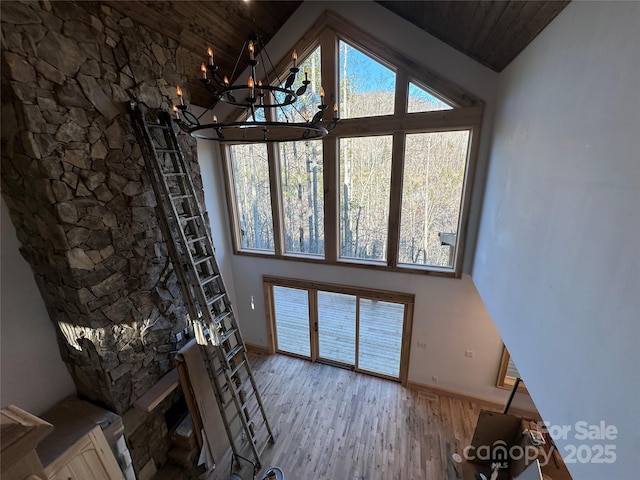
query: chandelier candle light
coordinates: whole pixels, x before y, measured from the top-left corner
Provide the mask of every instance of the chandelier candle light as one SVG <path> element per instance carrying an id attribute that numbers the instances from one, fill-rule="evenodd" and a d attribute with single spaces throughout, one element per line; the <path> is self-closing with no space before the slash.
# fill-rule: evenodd
<path id="1" fill-rule="evenodd" d="M 323 116 L 327 107 L 324 88 L 320 88 L 320 103 L 314 116 L 303 114 L 295 105 L 298 98 L 306 93 L 310 84 L 308 68 L 304 67 L 304 78 L 298 88 L 294 90 L 294 84 L 299 71 L 297 51 L 293 51 L 291 57 L 293 66 L 289 70 L 289 74 L 284 83 L 276 73 L 273 79 L 268 78 L 276 71 L 258 35 L 244 43 L 230 78 L 236 78 L 236 70 L 244 53 L 248 51 L 250 74 L 245 84 L 231 84 L 227 75 L 221 75 L 215 62 L 213 49 L 209 47 L 207 51 L 209 61 L 201 64 L 201 83 L 212 96 L 212 105 L 197 118 L 185 103 L 181 86 L 177 87 L 176 91 L 180 104 L 173 106 L 174 118 L 179 127 L 196 138 L 237 143 L 258 143 L 308 140 L 322 138 L 337 125 L 339 119 L 337 103 L 333 108 L 333 117 L 323 126 Z M 245 120 L 233 122 L 218 122 L 217 118 L 211 111 L 218 101 L 246 110 Z M 261 62 L 264 82 L 256 76 L 257 67 Z M 211 124 L 203 124 L 200 120 L 205 117 L 213 119 Z"/>

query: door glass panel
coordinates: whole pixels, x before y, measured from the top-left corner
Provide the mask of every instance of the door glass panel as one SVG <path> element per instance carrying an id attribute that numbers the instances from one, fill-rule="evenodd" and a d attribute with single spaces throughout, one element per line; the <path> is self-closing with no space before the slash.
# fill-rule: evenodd
<path id="1" fill-rule="evenodd" d="M 355 364 L 355 346 L 356 334 L 355 330 L 356 318 L 356 297 L 352 295 L 318 291 L 318 324 L 319 356 L 325 359 L 353 365 Z"/>
<path id="2" fill-rule="evenodd" d="M 365 299 L 361 298 L 359 304 L 360 309 L 359 316 L 359 327 L 358 368 L 364 370 L 392 377 L 398 378 L 400 374 L 400 358 L 402 343 L 402 336 L 404 313 L 404 304 Z"/>
<path id="3" fill-rule="evenodd" d="M 284 352 L 292 353 L 309 357 L 310 353 L 309 316 L 308 299 L 308 294 L 306 290 L 275 286 L 274 285 L 273 290 L 276 326 L 277 345 L 277 349 Z"/>

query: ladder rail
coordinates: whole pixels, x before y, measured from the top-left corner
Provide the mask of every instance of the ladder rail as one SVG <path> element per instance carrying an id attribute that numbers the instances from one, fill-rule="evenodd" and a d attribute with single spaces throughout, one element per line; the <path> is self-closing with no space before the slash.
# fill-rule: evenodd
<path id="1" fill-rule="evenodd" d="M 134 119 L 133 124 L 138 138 L 143 140 L 140 145 L 146 164 L 152 175 L 156 176 L 159 172 L 154 162 L 149 161 L 150 157 L 154 155 L 152 142 L 147 140 L 151 137 L 146 124 L 143 118 L 135 118 L 136 115 L 142 115 L 142 111 L 130 104 L 130 113 Z M 164 202 L 158 201 L 157 203 L 161 213 L 159 217 L 161 228 L 165 233 L 171 232 L 171 227 L 168 220 L 169 216 Z M 187 275 L 181 262 L 174 261 L 174 269 L 179 282 L 184 288 L 188 288 L 192 284 L 188 280 Z M 192 295 L 183 295 L 190 318 L 194 321 L 198 318 L 198 310 L 192 299 Z M 168 237 L 166 243 L 171 259 L 181 258 L 174 243 Z M 153 178 L 151 182 L 153 189 L 157 199 L 161 199 L 161 192 L 159 191 L 157 178 Z"/>
<path id="2" fill-rule="evenodd" d="M 146 161 L 154 177 L 152 185 L 157 198 L 161 199 L 163 194 L 170 199 L 169 187 L 157 162 Z M 182 229 L 179 224 L 179 216 L 172 201 L 168 202 L 171 207 L 175 225 L 173 230 L 166 219 L 170 218 L 167 209 L 166 202 L 159 201 L 158 203 L 162 212 L 162 220 L 165 231 L 171 233 L 176 229 L 182 233 Z M 151 158 L 157 158 L 157 150 L 151 139 L 151 134 L 143 118 L 139 118 L 135 124 L 144 131 L 143 139 L 148 140 L 142 143 L 148 151 L 145 160 Z M 215 396 L 219 410 L 224 408 L 221 397 L 218 393 L 220 389 L 219 383 L 215 374 L 215 367 L 210 363 L 211 358 L 205 355 L 205 363 L 215 384 Z M 199 308 L 193 300 L 192 295 L 185 295 L 188 303 L 188 308 L 192 321 L 199 323 L 203 309 Z M 193 289 L 194 281 L 187 281 L 188 274 L 185 271 L 183 262 L 177 260 L 175 267 L 178 273 L 180 280 L 185 286 L 184 288 L 189 288 Z M 233 450 L 236 454 L 235 442 L 231 442 L 233 435 L 230 429 L 228 422 L 224 421 L 223 424 Z M 174 258 L 181 258 L 175 245 L 171 240 L 167 242 Z M 135 114 L 142 116 L 142 112 L 138 109 Z M 202 340 L 206 335 L 202 332 L 199 336 Z M 203 343 L 201 339 L 198 343 Z M 196 327 L 197 332 L 200 330 Z"/>
<path id="3" fill-rule="evenodd" d="M 202 345 L 207 368 L 213 386 L 225 429 L 234 455 L 238 455 L 249 444 L 257 465 L 266 445 L 275 441 L 257 385 L 249 364 L 246 348 L 217 262 L 209 228 L 197 197 L 194 182 L 174 130 L 172 117 L 166 111 L 158 115 L 159 124 L 148 124 L 138 105 L 132 105 L 130 109 L 135 130 L 139 138 L 145 162 L 151 171 L 150 176 L 162 215 L 161 226 L 165 231 L 170 254 L 174 261 L 176 271 L 198 343 Z M 238 446 L 231 424 L 237 416 L 240 420 L 243 445 Z M 156 127 L 162 131 L 163 144 L 151 134 L 149 127 Z M 257 444 L 262 425 L 266 428 L 267 437 L 262 447 Z M 234 404 L 236 415 L 229 421 L 227 409 L 230 403 Z M 243 383 L 248 381 L 251 396 L 247 399 Z M 247 373 L 246 379 L 241 380 L 240 371 L 244 368 Z M 254 396 L 257 405 L 249 409 L 249 404 Z M 259 424 L 252 418 L 254 413 L 259 413 Z M 228 390 L 231 399 L 224 400 L 224 394 Z M 168 164 L 174 171 L 164 171 Z M 215 363 L 215 358 L 220 362 L 219 368 Z M 168 178 L 174 181 L 170 186 Z"/>
<path id="4" fill-rule="evenodd" d="M 188 255 L 193 276 L 198 277 L 198 285 L 192 286 L 209 328 L 209 336 L 213 338 L 213 344 L 220 347 L 220 332 L 215 323 L 215 317 L 208 306 L 216 304 L 219 298 L 215 298 L 209 303 L 201 283 L 200 276 L 194 267 L 196 262 L 190 248 L 185 248 L 186 255 Z M 187 180 L 186 194 L 172 197 L 165 176 L 161 175 L 165 194 L 169 197 L 174 217 L 179 218 L 176 206 L 173 200 L 175 198 L 188 202 L 197 202 L 194 185 L 190 175 L 186 175 L 182 178 Z M 164 133 L 167 146 L 173 147 L 161 153 L 176 156 L 171 158 L 179 167 L 182 174 L 187 172 L 186 163 L 176 137 L 172 134 L 173 130 L 165 129 Z M 250 443 L 255 459 L 260 457 L 252 435 L 250 435 L 250 421 L 244 413 L 240 417 L 244 431 L 249 433 Z M 207 231 L 203 241 L 205 252 L 211 257 L 202 261 L 212 262 L 212 267 L 217 270 L 212 243 Z M 235 387 L 235 382 L 230 378 L 226 379 L 234 393 L 232 397 L 238 411 L 242 413 L 242 406 Z M 224 354 L 223 349 L 217 348 L 224 366 L 225 373 L 235 366 L 230 364 L 230 358 Z M 198 207 L 195 212 L 191 211 L 189 213 L 197 215 L 200 222 L 204 226 L 204 216 Z M 159 117 L 163 124 L 170 126 L 172 121 L 162 112 Z M 178 229 L 184 246 L 189 244 L 183 228 Z M 226 293 L 225 285 L 218 285 L 223 288 Z M 241 348 L 246 348 L 243 341 Z M 225 301 L 227 307 L 231 306 Z"/>

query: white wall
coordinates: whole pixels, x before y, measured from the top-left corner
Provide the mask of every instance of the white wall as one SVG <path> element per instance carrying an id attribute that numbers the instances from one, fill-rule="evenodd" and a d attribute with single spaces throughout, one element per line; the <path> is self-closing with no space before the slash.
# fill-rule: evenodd
<path id="1" fill-rule="evenodd" d="M 0 394 L 0 407 L 14 404 L 36 415 L 42 413 L 67 396 L 75 394 L 75 387 L 70 375 L 61 359 L 57 345 L 54 327 L 51 322 L 29 266 L 19 253 L 19 243 L 4 200 L 1 199 L 1 234 L 0 329 L 1 353 L 0 373 L 1 377 Z"/>
<path id="2" fill-rule="evenodd" d="M 197 140 L 198 159 L 201 170 L 205 200 L 205 206 L 209 216 L 216 259 L 231 301 L 234 306 L 237 301 L 234 286 L 234 275 L 231 260 L 233 251 L 230 241 L 228 211 L 226 207 L 225 191 L 222 168 L 221 166 L 219 145 L 215 142 Z M 202 111 L 196 107 L 196 111 Z"/>
<path id="3" fill-rule="evenodd" d="M 354 268 L 326 266 L 272 259 L 230 255 L 231 247 L 218 151 L 201 142 L 198 153 L 204 174 L 217 176 L 204 180 L 207 203 L 211 218 L 219 217 L 218 227 L 227 234 L 216 239 L 216 253 L 231 261 L 236 306 L 246 342 L 266 346 L 267 339 L 262 280 L 263 274 L 412 293 L 416 295 L 409 375 L 409 381 L 434 386 L 432 375 L 440 378 L 436 386 L 504 404 L 510 392 L 494 387 L 502 351 L 501 340 L 470 278 L 451 279 L 421 275 L 383 272 Z M 375 36 L 488 102 L 481 142 L 480 171 L 488 153 L 492 103 L 497 75 L 489 70 L 372 2 L 305 2 L 267 47 L 274 61 L 288 53 L 293 45 L 328 6 Z M 513 405 L 525 408 L 534 408 L 529 398 L 519 393 Z M 464 350 L 474 350 L 475 356 L 472 360 L 465 357 Z M 478 201 L 472 210 L 477 214 L 480 206 Z M 418 342 L 427 344 L 425 349 L 417 347 Z M 252 296 L 255 303 L 255 311 L 250 308 Z M 481 193 L 481 185 L 474 190 Z"/>
<path id="4" fill-rule="evenodd" d="M 640 75 L 640 2 L 572 2 L 500 76 L 489 173 L 473 278 L 543 417 L 552 423 L 571 425 L 574 431 L 558 443 L 565 456 L 567 445 L 585 443 L 575 439 L 575 422 L 614 424 L 620 432 L 617 440 L 586 442 L 589 449 L 595 444 L 615 444 L 617 459 L 613 464 L 569 463 L 573 478 L 629 480 L 638 478 L 640 431 L 638 404 L 640 396 Z"/>

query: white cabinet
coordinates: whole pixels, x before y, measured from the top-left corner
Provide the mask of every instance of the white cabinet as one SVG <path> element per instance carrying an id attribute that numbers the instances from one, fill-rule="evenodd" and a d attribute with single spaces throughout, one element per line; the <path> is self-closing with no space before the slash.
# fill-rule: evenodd
<path id="1" fill-rule="evenodd" d="M 96 426 L 89 432 L 83 436 L 45 468 L 45 472 L 50 480 L 125 480 L 100 427 Z"/>

